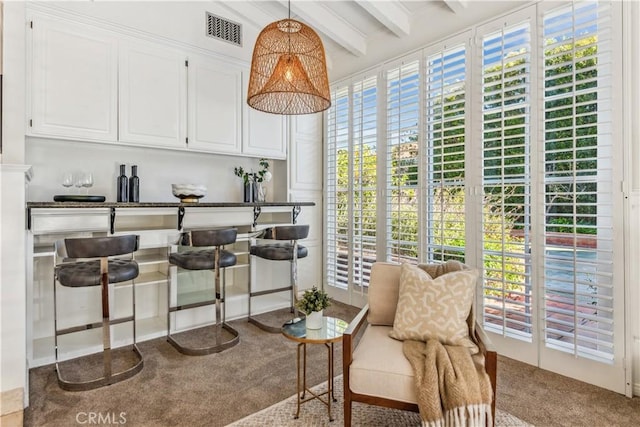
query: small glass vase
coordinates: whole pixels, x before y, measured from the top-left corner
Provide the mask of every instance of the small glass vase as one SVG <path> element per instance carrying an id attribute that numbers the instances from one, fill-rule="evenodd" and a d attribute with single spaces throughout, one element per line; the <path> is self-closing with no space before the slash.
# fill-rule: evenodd
<path id="1" fill-rule="evenodd" d="M 258 202 L 266 202 L 266 188 L 263 184 L 262 182 L 256 182 L 255 193 L 255 201 Z"/>
<path id="2" fill-rule="evenodd" d="M 323 325 L 323 310 L 319 311 L 315 311 L 310 313 L 306 315 L 306 328 L 309 329 L 321 329 Z"/>

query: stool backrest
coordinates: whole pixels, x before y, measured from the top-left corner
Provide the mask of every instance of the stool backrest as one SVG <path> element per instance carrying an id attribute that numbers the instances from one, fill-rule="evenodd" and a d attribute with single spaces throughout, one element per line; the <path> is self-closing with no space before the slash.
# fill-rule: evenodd
<path id="1" fill-rule="evenodd" d="M 99 237 L 85 238 L 73 238 L 65 239 L 65 246 L 68 257 L 73 258 L 93 258 L 113 256 L 133 253 L 139 248 L 139 235 L 124 235 L 122 236 Z"/>
<path id="2" fill-rule="evenodd" d="M 280 240 L 297 240 L 307 238 L 309 231 L 309 225 L 289 225 L 285 226 L 277 226 L 266 229 L 263 238 L 267 239 Z"/>
<path id="3" fill-rule="evenodd" d="M 235 242 L 237 237 L 237 228 L 231 228 L 227 229 L 199 230 L 191 230 L 191 246 L 220 246 L 230 244 Z"/>

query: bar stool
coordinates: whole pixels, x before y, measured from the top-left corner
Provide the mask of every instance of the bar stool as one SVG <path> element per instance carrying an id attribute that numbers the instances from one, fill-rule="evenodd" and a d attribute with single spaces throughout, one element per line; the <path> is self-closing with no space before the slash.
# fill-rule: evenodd
<path id="1" fill-rule="evenodd" d="M 183 252 L 174 252 L 169 254 L 169 264 L 185 270 L 213 270 L 214 276 L 214 285 L 215 299 L 195 302 L 175 306 L 171 307 L 171 284 L 169 288 L 169 314 L 167 340 L 180 352 L 187 355 L 203 355 L 220 352 L 235 345 L 239 342 L 239 333 L 225 322 L 224 304 L 225 300 L 225 287 L 226 281 L 220 281 L 220 275 L 221 269 L 235 265 L 237 261 L 235 254 L 221 248 L 226 245 L 236 242 L 237 228 L 201 230 L 193 230 L 181 236 L 181 244 L 193 247 L 209 247 L 208 249 L 190 250 Z M 171 336 L 171 313 L 182 310 L 204 306 L 215 304 L 215 343 L 211 345 L 196 347 L 178 342 L 178 336 Z M 228 332 L 228 337 L 223 337 L 223 330 Z M 204 328 L 199 328 L 188 332 L 195 332 Z"/>
<path id="2" fill-rule="evenodd" d="M 139 275 L 138 264 L 132 259 L 109 259 L 108 257 L 132 254 L 139 248 L 139 235 L 123 235 L 125 236 L 83 238 L 69 238 L 56 242 L 56 265 L 54 271 L 54 338 L 56 367 L 58 382 L 62 389 L 71 391 L 88 390 L 115 383 L 131 377 L 143 369 L 143 359 L 136 343 L 135 314 L 135 284 L 132 282 L 132 315 L 111 319 L 109 284 L 132 281 Z M 103 347 L 102 356 L 102 375 L 88 380 L 72 380 L 63 378 L 60 365 L 58 350 L 58 336 L 92 329 L 102 327 Z M 58 330 L 58 318 L 56 281 L 66 287 L 73 288 L 101 286 L 102 321 Z M 111 345 L 111 326 L 126 322 L 132 322 L 133 330 L 133 360 L 125 354 L 115 358 L 119 365 L 131 365 L 115 373 L 112 372 L 114 363 Z M 90 367 L 91 355 L 76 358 L 69 362 Z M 77 365 L 75 370 L 77 375 Z"/>
<path id="3" fill-rule="evenodd" d="M 290 290 L 291 294 L 291 313 L 294 313 L 298 290 L 297 281 L 297 260 L 305 257 L 309 254 L 307 248 L 298 244 L 298 240 L 306 238 L 309 232 L 309 225 L 289 225 L 285 226 L 278 226 L 267 228 L 261 237 L 263 239 L 277 240 L 282 241 L 287 240 L 290 242 L 282 243 L 272 243 L 251 245 L 250 255 L 273 261 L 290 261 L 290 282 L 288 286 L 265 290 L 257 291 L 253 290 L 253 285 L 251 277 L 249 281 L 249 302 L 248 321 L 253 324 L 268 332 L 277 333 L 281 332 L 281 325 L 277 326 L 268 325 L 252 316 L 252 298 L 285 291 Z"/>

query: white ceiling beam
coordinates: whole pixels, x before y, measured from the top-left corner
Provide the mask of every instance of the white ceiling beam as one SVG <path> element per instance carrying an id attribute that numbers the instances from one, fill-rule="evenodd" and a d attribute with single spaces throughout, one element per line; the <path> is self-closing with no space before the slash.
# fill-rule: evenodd
<path id="1" fill-rule="evenodd" d="M 457 14 L 467 8 L 467 0 L 443 0 L 444 2 L 450 10 Z"/>
<path id="2" fill-rule="evenodd" d="M 364 35 L 346 21 L 339 15 L 321 4 L 313 1 L 291 3 L 291 10 L 308 24 L 315 30 L 319 31 L 339 44 L 354 55 L 363 57 L 366 53 L 366 39 Z M 285 0 L 277 0 L 287 8 L 289 3 Z"/>
<path id="3" fill-rule="evenodd" d="M 407 36 L 410 32 L 410 21 L 407 10 L 402 6 L 398 0 L 377 1 L 367 0 L 356 0 L 356 2 L 370 14 L 397 36 L 400 37 Z"/>

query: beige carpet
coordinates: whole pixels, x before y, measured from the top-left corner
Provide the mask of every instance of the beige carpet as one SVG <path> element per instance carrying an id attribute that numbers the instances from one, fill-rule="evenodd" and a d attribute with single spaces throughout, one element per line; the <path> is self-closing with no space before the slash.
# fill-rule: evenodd
<path id="1" fill-rule="evenodd" d="M 295 395 L 229 425 L 228 427 L 243 427 L 276 426 L 282 427 L 343 426 L 343 400 L 342 396 L 343 384 L 341 375 L 334 381 L 336 403 L 332 403 L 333 422 L 329 422 L 327 406 L 316 399 L 309 401 L 301 406 L 299 419 L 294 419 L 297 407 Z M 419 426 L 421 421 L 418 413 L 398 410 L 358 403 L 354 403 L 352 410 L 352 423 L 353 427 L 414 426 Z M 496 427 L 525 427 L 531 425 L 507 413 L 497 409 L 496 414 Z M 321 393 L 327 390 L 327 382 L 311 388 L 314 392 Z"/>
<path id="2" fill-rule="evenodd" d="M 142 372 L 130 379 L 110 386 L 83 392 L 66 392 L 57 385 L 54 365 L 30 369 L 30 405 L 24 412 L 24 427 L 70 427 L 80 425 L 75 418 L 88 413 L 115 414 L 126 413 L 126 427 L 157 427 L 182 426 L 222 427 L 256 413 L 294 395 L 296 376 L 296 344 L 279 334 L 268 334 L 243 319 L 230 322 L 240 333 L 240 344 L 223 352 L 206 356 L 187 356 L 178 352 L 164 338 L 138 343 L 145 361 Z M 498 357 L 497 408 L 536 426 L 553 427 L 640 427 L 640 397 L 630 398 L 504 357 Z M 321 369 L 308 369 L 307 376 L 308 384 L 320 384 L 326 380 L 326 352 L 322 346 L 312 346 L 308 351 L 308 366 L 321 366 Z M 350 321 L 360 309 L 335 302 L 326 314 Z M 270 324 L 281 324 L 292 315 L 287 311 L 269 313 Z M 341 346 L 338 342 L 335 352 L 336 376 L 342 373 Z M 318 402 L 303 405 L 303 415 Z M 340 427 L 340 423 L 332 422 L 329 426 Z"/>

